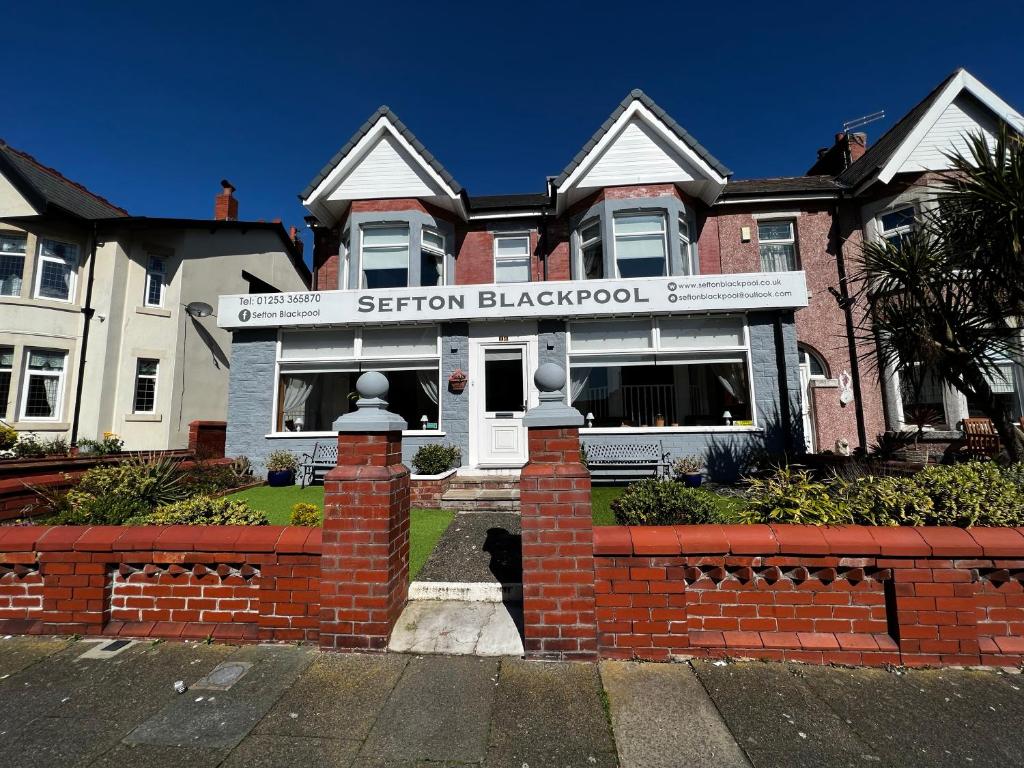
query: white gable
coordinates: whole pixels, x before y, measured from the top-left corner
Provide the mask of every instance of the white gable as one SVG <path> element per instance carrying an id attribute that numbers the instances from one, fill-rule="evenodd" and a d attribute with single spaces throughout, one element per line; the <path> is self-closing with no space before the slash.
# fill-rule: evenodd
<path id="1" fill-rule="evenodd" d="M 396 140 L 392 133 L 385 131 L 354 165 L 330 194 L 327 200 L 342 200 L 411 197 L 431 197 L 444 194 L 440 188 L 428 175 L 422 167 Z"/>
<path id="2" fill-rule="evenodd" d="M 990 144 L 994 144 L 994 137 L 998 130 L 997 121 L 993 113 L 968 93 L 961 93 L 942 113 L 896 172 L 906 172 L 947 169 L 950 164 L 944 153 L 957 152 L 970 157 L 968 142 L 965 137 L 983 133 Z"/>
<path id="3" fill-rule="evenodd" d="M 666 141 L 640 119 L 634 116 L 611 141 L 578 182 L 579 187 L 593 188 L 638 183 L 679 182 L 694 181 L 697 177 L 696 171 L 671 148 Z"/>
<path id="4" fill-rule="evenodd" d="M 0 174 L 0 217 L 9 217 L 32 216 L 39 213 L 11 183 L 6 177 Z"/>

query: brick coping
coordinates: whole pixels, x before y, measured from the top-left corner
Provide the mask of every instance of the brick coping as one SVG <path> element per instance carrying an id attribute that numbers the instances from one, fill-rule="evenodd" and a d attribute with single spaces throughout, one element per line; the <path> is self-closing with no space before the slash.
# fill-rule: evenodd
<path id="1" fill-rule="evenodd" d="M 139 552 L 184 552 L 207 557 L 222 553 L 245 553 L 256 556 L 262 553 L 291 554 L 322 554 L 322 529 L 318 527 L 276 526 L 174 526 L 14 526 L 0 527 L 0 561 L 9 553 L 58 551 L 101 552 L 123 560 L 137 557 Z"/>

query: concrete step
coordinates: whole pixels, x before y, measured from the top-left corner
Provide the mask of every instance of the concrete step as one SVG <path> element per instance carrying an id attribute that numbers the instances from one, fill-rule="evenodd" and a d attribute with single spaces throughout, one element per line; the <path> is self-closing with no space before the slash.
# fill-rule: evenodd
<path id="1" fill-rule="evenodd" d="M 508 474 L 480 473 L 460 473 L 451 477 L 448 482 L 448 489 L 510 489 L 519 487 L 519 476 Z"/>
<path id="2" fill-rule="evenodd" d="M 518 512 L 520 508 L 520 496 L 519 487 L 513 488 L 450 488 L 443 493 L 441 499 L 441 509 L 465 512 L 482 512 L 493 511 Z"/>

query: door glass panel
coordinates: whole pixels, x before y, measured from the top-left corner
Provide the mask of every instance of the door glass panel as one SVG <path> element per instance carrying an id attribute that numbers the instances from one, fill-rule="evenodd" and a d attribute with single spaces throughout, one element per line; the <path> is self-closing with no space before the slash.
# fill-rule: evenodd
<path id="1" fill-rule="evenodd" d="M 489 412 L 523 412 L 525 399 L 524 392 L 523 349 L 487 349 L 485 353 L 485 410 Z"/>

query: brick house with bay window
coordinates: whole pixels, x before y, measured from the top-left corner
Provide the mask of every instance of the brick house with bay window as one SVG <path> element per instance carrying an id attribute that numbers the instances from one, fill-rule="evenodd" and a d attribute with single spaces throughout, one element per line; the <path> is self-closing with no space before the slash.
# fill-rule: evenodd
<path id="1" fill-rule="evenodd" d="M 957 70 L 870 147 L 864 134 L 840 133 L 803 176 L 741 180 L 642 91 L 631 92 L 563 170 L 535 194 L 470 196 L 387 106 L 377 110 L 300 194 L 314 234 L 313 289 L 323 293 L 304 313 L 238 312 L 234 297 L 221 297 L 221 323 L 234 331 L 233 356 L 246 362 L 244 377 L 231 375 L 228 450 L 260 458 L 277 447 L 303 451 L 333 432 L 333 419 L 354 407 L 350 394 L 359 371 L 377 368 L 389 374 L 391 408 L 407 421 L 406 453 L 425 443 L 447 442 L 460 446 L 463 464 L 480 470 L 513 471 L 526 460 L 522 413 L 537 399 L 530 375 L 540 362 L 554 361 L 570 370 L 567 399 L 587 417 L 581 436 L 586 446 L 657 443 L 669 459 L 690 453 L 707 453 L 712 474 L 729 475 L 752 452 L 868 446 L 881 431 L 902 427 L 915 397 L 943 408 L 937 429 L 951 433 L 972 407 L 957 394 L 934 386 L 908 388 L 872 363 L 874 349 L 860 337 L 861 308 L 847 290 L 863 240 L 898 235 L 929 198 L 928 182 L 949 166 L 943 152 L 960 146 L 967 131 L 994 133 L 1000 120 L 1020 131 L 1021 116 L 965 70 Z M 1019 361 L 1008 361 L 1001 385 L 1019 416 Z"/>

